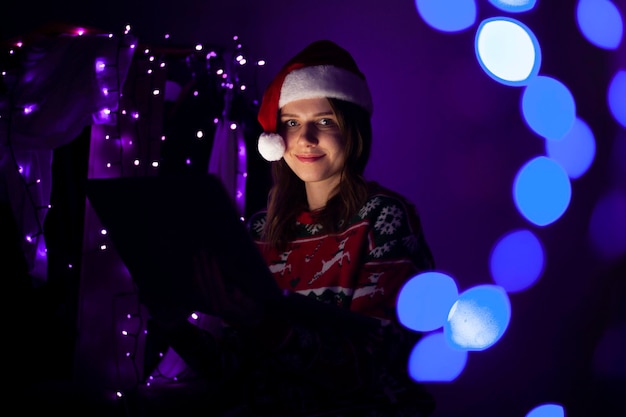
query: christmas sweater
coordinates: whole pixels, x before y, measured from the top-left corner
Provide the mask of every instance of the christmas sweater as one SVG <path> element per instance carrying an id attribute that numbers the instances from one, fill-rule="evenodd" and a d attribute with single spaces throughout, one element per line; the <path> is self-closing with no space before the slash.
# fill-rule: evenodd
<path id="1" fill-rule="evenodd" d="M 225 350 L 236 359 L 223 358 L 222 363 L 237 365 L 227 371 L 227 375 L 237 375 L 225 390 L 233 394 L 236 399 L 247 398 L 245 406 L 253 416 L 316 416 L 351 417 L 373 415 L 381 417 L 429 416 L 435 407 L 433 397 L 408 376 L 408 355 L 420 335 L 401 326 L 396 320 L 395 303 L 400 288 L 415 274 L 433 268 L 433 258 L 424 238 L 418 216 L 412 204 L 400 195 L 371 182 L 368 200 L 340 232 L 327 234 L 308 211 L 297 216 L 297 235 L 284 251 L 269 250 L 260 237 L 267 218 L 265 211 L 253 215 L 248 223 L 251 232 L 278 284 L 282 289 L 296 292 L 344 308 L 379 319 L 381 323 L 379 334 L 359 337 L 329 328 L 312 328 L 289 321 L 291 326 L 288 336 L 273 351 L 261 353 L 256 347 L 257 343 L 235 332 L 225 340 L 231 345 Z"/>
<path id="2" fill-rule="evenodd" d="M 386 321 L 395 320 L 395 303 L 398 293 L 405 282 L 418 272 L 433 268 L 433 259 L 423 235 L 419 219 L 413 206 L 403 197 L 375 183 L 371 183 L 369 199 L 340 233 L 326 233 L 321 225 L 314 223 L 311 211 L 303 211 L 297 218 L 297 235 L 284 251 L 269 250 L 260 237 L 266 222 L 266 212 L 261 212 L 251 217 L 249 223 L 252 234 L 277 282 L 282 289 L 293 291 L 364 314 Z"/>

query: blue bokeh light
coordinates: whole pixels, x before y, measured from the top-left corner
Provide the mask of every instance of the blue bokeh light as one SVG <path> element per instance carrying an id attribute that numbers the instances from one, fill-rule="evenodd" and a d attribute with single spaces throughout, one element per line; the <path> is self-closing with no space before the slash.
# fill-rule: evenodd
<path id="1" fill-rule="evenodd" d="M 474 25 L 476 21 L 477 13 L 477 7 L 474 0 L 415 0 L 417 12 L 428 25 L 437 30 L 450 33 L 463 31 Z"/>
<path id="2" fill-rule="evenodd" d="M 533 9 L 536 4 L 536 0 L 488 0 L 491 4 L 501 10 L 508 12 L 515 13 L 519 13 L 528 11 Z"/>
<path id="3" fill-rule="evenodd" d="M 539 226 L 545 226 L 559 219 L 568 207 L 571 199 L 571 184 L 568 176 L 564 169 L 555 161 L 545 156 L 541 156 L 533 159 L 525 164 L 518 173 L 514 181 L 513 192 L 514 201 L 518 210 L 522 216 L 532 223 Z"/>
<path id="4" fill-rule="evenodd" d="M 517 20 L 505 17 L 497 17 L 483 20 L 478 28 L 475 39 L 475 53 L 478 61 L 484 71 L 495 80 L 505 85 L 516 86 L 526 85 L 530 79 L 538 74 L 541 63 L 541 51 L 536 36 L 527 26 Z"/>
<path id="5" fill-rule="evenodd" d="M 581 118 L 576 118 L 572 127 L 568 133 L 560 140 L 551 140 L 545 141 L 546 152 L 547 156 L 559 163 L 565 170 L 571 179 L 575 179 L 580 177 L 588 171 L 596 155 L 596 142 L 592 131 L 588 125 Z"/>
<path id="6" fill-rule="evenodd" d="M 459 349 L 479 351 L 484 350 L 494 345 L 500 339 L 507 329 L 510 321 L 511 313 L 510 301 L 503 287 L 485 284 L 473 287 L 462 293 L 452 308 L 447 322 L 444 326 L 444 336 L 451 347 Z"/>
<path id="7" fill-rule="evenodd" d="M 450 382 L 456 379 L 463 371 L 467 362 L 468 352 L 464 350 L 455 349 L 448 345 L 442 332 L 437 332 L 426 335 L 415 345 L 410 354 L 408 364 L 409 375 L 414 380 L 418 382 Z"/>
<path id="8" fill-rule="evenodd" d="M 592 44 L 600 48 L 612 50 L 617 48 L 621 42 L 623 34 L 623 22 L 618 8 L 611 2 L 607 0 L 579 0 L 576 9 L 576 18 L 579 29 L 583 36 Z"/>
<path id="9" fill-rule="evenodd" d="M 545 263 L 545 255 L 543 246 L 537 237 L 530 230 L 515 230 L 505 235 L 495 244 L 490 257 L 490 268 L 492 277 L 495 283 L 503 288 L 510 293 L 522 291 L 532 286 L 539 278 L 543 272 Z"/>
<path id="10" fill-rule="evenodd" d="M 546 76 L 537 76 L 530 79 L 522 95 L 522 101 L 521 106 L 524 119 L 530 128 L 536 133 L 546 139 L 553 140 L 562 139 L 571 128 L 574 122 L 576 115 L 576 108 L 574 99 L 572 94 L 564 84 L 554 78 Z"/>
<path id="11" fill-rule="evenodd" d="M 443 326 L 447 318 L 450 309 L 458 297 L 458 288 L 454 280 L 446 274 L 431 271 L 416 275 L 404 284 L 399 293 L 396 306 L 398 319 L 405 327 L 417 331 L 431 331 Z"/>
<path id="12" fill-rule="evenodd" d="M 615 120 L 625 128 L 626 128 L 626 70 L 618 70 L 611 80 L 608 89 L 607 99 L 610 112 Z"/>
<path id="13" fill-rule="evenodd" d="M 526 12 L 534 8 L 538 0 L 489 0 L 489 3 L 501 10 L 511 13 L 519 13 Z"/>
<path id="14" fill-rule="evenodd" d="M 536 406 L 533 410 L 526 414 L 526 417 L 565 417 L 564 407 L 555 403 L 547 403 L 549 404 L 544 404 Z"/>

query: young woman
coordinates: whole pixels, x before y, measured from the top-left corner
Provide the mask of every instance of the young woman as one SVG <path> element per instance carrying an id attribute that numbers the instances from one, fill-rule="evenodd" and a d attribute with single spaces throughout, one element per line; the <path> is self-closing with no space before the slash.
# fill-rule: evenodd
<path id="1" fill-rule="evenodd" d="M 252 234 L 280 288 L 289 293 L 296 293 L 369 319 L 376 325 L 366 329 L 327 315 L 311 314 L 309 318 L 267 306 L 252 306 L 239 294 L 221 294 L 220 289 L 209 289 L 218 314 L 232 325 L 225 330 L 222 340 L 222 398 L 233 416 L 381 416 L 428 416 L 434 411 L 434 399 L 408 375 L 408 354 L 420 336 L 398 324 L 395 308 L 396 298 L 404 283 L 416 274 L 433 268 L 433 260 L 413 205 L 400 195 L 363 177 L 372 142 L 371 116 L 372 100 L 365 78 L 348 52 L 331 41 L 317 41 L 308 46 L 286 64 L 267 88 L 257 117 L 265 132 L 259 137 L 259 152 L 272 163 L 273 185 L 269 194 L 267 210 L 253 215 L 248 222 Z M 210 271 L 206 263 L 198 267 Z"/>

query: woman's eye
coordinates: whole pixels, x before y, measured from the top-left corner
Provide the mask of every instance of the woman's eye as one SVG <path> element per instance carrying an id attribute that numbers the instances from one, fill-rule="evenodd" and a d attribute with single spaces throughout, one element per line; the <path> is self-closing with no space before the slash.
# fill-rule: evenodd
<path id="1" fill-rule="evenodd" d="M 284 122 L 285 126 L 289 127 L 293 127 L 297 125 L 297 122 L 295 120 L 291 119 L 289 120 L 287 120 Z"/>
<path id="2" fill-rule="evenodd" d="M 332 125 L 333 123 L 334 122 L 330 119 L 326 118 L 322 119 L 320 119 L 319 123 L 322 125 Z"/>

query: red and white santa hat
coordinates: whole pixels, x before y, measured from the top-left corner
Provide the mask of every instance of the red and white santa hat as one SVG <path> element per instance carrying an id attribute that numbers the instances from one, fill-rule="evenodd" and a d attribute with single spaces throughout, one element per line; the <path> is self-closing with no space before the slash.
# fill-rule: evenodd
<path id="1" fill-rule="evenodd" d="M 264 131 L 260 136 L 258 142 L 258 150 L 262 157 L 269 161 L 276 161 L 281 159 L 285 151 L 285 144 L 283 139 L 277 132 L 277 118 L 279 109 L 288 103 L 296 100 L 323 97 L 341 99 L 361 106 L 371 114 L 373 109 L 371 95 L 365 77 L 360 71 L 349 52 L 329 40 L 320 40 L 312 43 L 287 62 L 269 85 L 264 94 L 258 115 L 258 120 Z"/>

